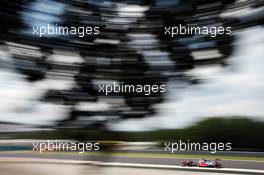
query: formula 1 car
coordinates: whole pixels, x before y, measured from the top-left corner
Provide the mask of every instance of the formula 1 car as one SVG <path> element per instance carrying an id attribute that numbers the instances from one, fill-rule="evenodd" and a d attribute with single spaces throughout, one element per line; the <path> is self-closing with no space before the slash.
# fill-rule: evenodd
<path id="1" fill-rule="evenodd" d="M 221 168 L 222 166 L 221 160 L 219 159 L 211 160 L 205 159 L 201 159 L 197 162 L 196 162 L 192 160 L 182 161 L 182 166 L 194 167 L 195 166 L 202 167 L 206 167 Z"/>
<path id="2" fill-rule="evenodd" d="M 220 159 L 210 160 L 202 159 L 200 160 L 199 160 L 197 164 L 199 168 L 200 167 L 208 167 L 221 168 L 222 167 L 221 160 Z"/>

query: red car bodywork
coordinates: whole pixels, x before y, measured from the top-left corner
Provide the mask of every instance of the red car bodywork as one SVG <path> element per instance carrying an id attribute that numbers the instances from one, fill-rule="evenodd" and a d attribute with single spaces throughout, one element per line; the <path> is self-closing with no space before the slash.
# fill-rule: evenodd
<path id="1" fill-rule="evenodd" d="M 198 164 L 199 167 L 209 167 L 220 168 L 222 165 L 220 161 L 221 160 L 215 159 L 217 160 L 208 160 L 202 159 L 200 160 L 199 160 L 197 164 Z"/>
<path id="2" fill-rule="evenodd" d="M 212 160 L 208 160 L 202 159 L 197 162 L 190 160 L 188 160 L 182 161 L 182 166 L 195 167 L 193 166 L 204 167 L 208 167 L 221 168 L 222 166 L 221 161 L 218 159 Z"/>

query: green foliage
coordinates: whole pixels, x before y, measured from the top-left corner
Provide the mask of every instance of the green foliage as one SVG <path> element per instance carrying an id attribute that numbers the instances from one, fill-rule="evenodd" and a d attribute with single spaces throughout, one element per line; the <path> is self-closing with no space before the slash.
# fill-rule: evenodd
<path id="1" fill-rule="evenodd" d="M 124 141 L 158 141 L 162 142 L 169 141 L 176 141 L 183 140 L 181 141 L 203 142 L 232 142 L 232 149 L 247 150 L 255 150 L 264 151 L 264 122 L 252 120 L 244 117 L 230 117 L 226 118 L 222 117 L 213 117 L 201 121 L 189 127 L 181 129 L 171 129 L 150 131 L 132 132 L 109 132 L 111 131 L 104 132 L 100 131 L 78 130 L 58 130 L 37 132 L 27 133 L 13 134 L 11 135 L 5 134 L 5 137 L 29 139 L 62 139 L 85 140 L 101 140 Z"/>

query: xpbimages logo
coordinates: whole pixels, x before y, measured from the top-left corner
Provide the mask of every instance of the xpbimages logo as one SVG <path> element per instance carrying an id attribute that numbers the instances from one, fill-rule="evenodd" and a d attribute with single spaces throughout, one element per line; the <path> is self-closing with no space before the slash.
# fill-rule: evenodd
<path id="1" fill-rule="evenodd" d="M 218 151 L 229 151 L 233 148 L 231 147 L 232 143 L 230 142 L 225 143 L 221 142 L 217 142 L 219 143 L 213 142 L 209 143 L 205 142 L 201 143 L 197 142 L 190 142 L 189 140 L 186 142 L 181 141 L 183 140 L 179 140 L 179 142 L 165 142 L 164 145 L 164 150 L 169 152 L 173 154 L 174 153 L 177 151 L 209 151 L 209 152 L 214 154 L 215 153 Z"/>
<path id="2" fill-rule="evenodd" d="M 38 26 L 34 26 L 32 27 L 33 31 L 32 35 L 37 35 L 40 37 L 46 36 L 49 35 L 61 35 L 65 36 L 74 35 L 80 37 L 84 37 L 87 35 L 97 35 L 101 32 L 99 31 L 100 27 L 98 26 L 93 27 L 91 26 L 77 26 L 79 27 L 73 26 L 69 26 L 71 27 L 65 26 L 58 26 L 56 23 L 55 25 L 47 24 L 48 25 Z"/>
<path id="3" fill-rule="evenodd" d="M 98 87 L 99 87 L 98 92 L 103 94 L 108 95 L 112 93 L 142 93 L 146 96 L 157 93 L 165 93 L 166 89 L 166 85 L 164 84 L 151 84 L 153 85 L 145 84 L 144 85 L 138 84 L 123 84 L 123 82 L 109 82 L 105 84 L 99 84 Z"/>
<path id="4" fill-rule="evenodd" d="M 188 25 L 190 24 L 184 25 L 180 24 L 177 26 L 168 26 L 164 27 L 164 34 L 169 36 L 174 37 L 178 35 L 207 35 L 213 38 L 217 36 L 218 35 L 231 35 L 232 33 L 231 29 L 233 29 L 229 26 L 230 27 L 218 26 L 198 26 Z"/>
<path id="5" fill-rule="evenodd" d="M 100 147 L 99 143 L 93 142 L 65 142 L 56 140 L 54 141 L 48 140 L 46 141 L 41 141 L 33 142 L 33 149 L 32 149 L 35 153 L 36 151 L 40 153 L 41 153 L 45 151 L 75 151 L 79 153 L 83 153 L 86 151 L 97 151 L 100 149 L 99 145 Z"/>

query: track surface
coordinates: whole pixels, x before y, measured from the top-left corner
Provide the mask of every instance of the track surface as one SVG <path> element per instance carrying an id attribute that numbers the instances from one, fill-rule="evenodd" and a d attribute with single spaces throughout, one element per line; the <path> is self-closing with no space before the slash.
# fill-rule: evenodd
<path id="1" fill-rule="evenodd" d="M 99 161 L 112 162 L 133 163 L 148 164 L 169 165 L 181 165 L 181 161 L 184 160 L 180 158 L 160 158 L 138 157 L 116 156 L 102 156 L 86 155 L 82 155 L 75 153 L 78 155 L 74 155 L 48 154 L 40 154 L 34 153 L 36 154 L 15 153 L 0 153 L 0 157 L 24 157 L 24 158 L 28 157 L 33 158 L 50 158 L 59 159 L 80 160 L 86 160 Z M 228 168 L 232 168 L 249 169 L 264 170 L 264 162 L 258 161 L 250 161 L 236 160 L 238 161 L 232 160 L 223 160 L 222 162 L 224 167 Z M 190 159 L 192 160 L 199 160 L 197 159 Z M 189 159 L 183 159 L 185 160 L 189 160 Z"/>
<path id="2" fill-rule="evenodd" d="M 9 164 L 0 164 L 1 174 L 10 175 L 48 175 L 46 174 L 53 175 L 53 174 L 60 175 L 88 175 L 86 174 L 93 175 L 125 175 L 123 174 L 130 175 L 140 174 L 145 175 L 173 175 L 177 174 L 184 175 L 201 175 L 201 174 L 200 172 L 181 171 L 169 170 L 164 170 L 136 168 L 132 168 L 110 167 L 98 167 L 85 165 L 53 164 L 41 164 L 35 163 L 33 167 L 32 164 L 28 163 L 19 164 L 17 163 L 11 163 Z M 203 172 L 202 175 L 228 175 L 224 173 L 215 173 Z"/>

